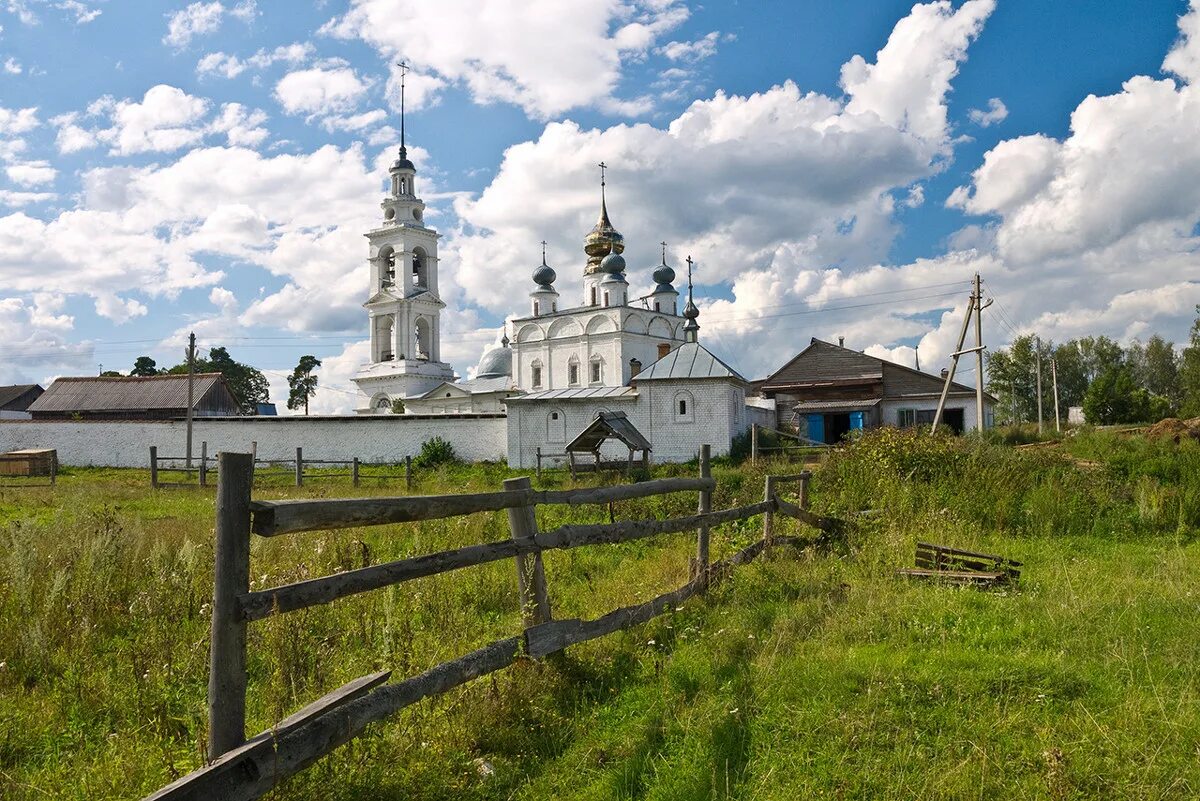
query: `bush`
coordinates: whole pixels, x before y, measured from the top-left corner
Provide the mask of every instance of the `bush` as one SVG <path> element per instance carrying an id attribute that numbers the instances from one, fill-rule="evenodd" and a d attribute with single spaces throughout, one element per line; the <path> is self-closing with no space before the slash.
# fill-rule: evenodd
<path id="1" fill-rule="evenodd" d="M 440 437 L 435 437 L 423 443 L 419 455 L 415 458 L 414 463 L 418 468 L 433 468 L 448 464 L 454 464 L 460 462 L 451 443 Z"/>

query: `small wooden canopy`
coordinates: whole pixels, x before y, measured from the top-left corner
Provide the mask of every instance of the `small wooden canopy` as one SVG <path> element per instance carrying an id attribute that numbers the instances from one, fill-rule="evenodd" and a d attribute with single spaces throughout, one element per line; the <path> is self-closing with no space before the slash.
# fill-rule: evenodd
<path id="1" fill-rule="evenodd" d="M 649 455 L 652 448 L 648 440 L 632 425 L 624 411 L 603 411 L 566 446 L 566 452 L 569 458 L 573 477 L 577 468 L 575 457 L 577 453 L 593 453 L 595 471 L 601 469 L 600 456 L 600 449 L 604 442 L 610 439 L 618 439 L 630 450 L 628 460 L 624 466 L 628 472 L 632 472 L 635 451 L 642 451 L 641 462 L 644 467 L 648 467 Z"/>

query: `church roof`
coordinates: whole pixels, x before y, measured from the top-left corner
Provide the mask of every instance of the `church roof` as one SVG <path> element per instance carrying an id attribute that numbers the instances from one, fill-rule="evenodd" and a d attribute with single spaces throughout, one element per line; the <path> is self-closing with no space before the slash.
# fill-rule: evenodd
<path id="1" fill-rule="evenodd" d="M 671 380 L 725 378 L 747 383 L 742 376 L 697 342 L 686 342 L 640 372 L 633 380 L 640 382 L 646 380 Z"/>
<path id="2" fill-rule="evenodd" d="M 636 390 L 629 386 L 605 386 L 556 389 L 531 393 L 506 399 L 509 402 L 595 400 L 634 400 L 637 396 Z"/>

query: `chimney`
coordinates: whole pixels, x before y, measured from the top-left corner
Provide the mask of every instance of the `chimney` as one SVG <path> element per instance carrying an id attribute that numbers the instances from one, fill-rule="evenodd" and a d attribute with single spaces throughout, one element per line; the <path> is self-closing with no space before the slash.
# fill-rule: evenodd
<path id="1" fill-rule="evenodd" d="M 948 368 L 942 368 L 940 372 L 940 376 L 943 380 L 947 378 L 949 374 Z"/>
<path id="2" fill-rule="evenodd" d="M 838 343 L 839 347 L 844 347 L 844 336 L 839 336 L 838 339 Z"/>
<path id="3" fill-rule="evenodd" d="M 630 358 L 630 376 L 631 380 L 640 374 L 642 367 L 642 363 L 636 358 Z"/>
<path id="4" fill-rule="evenodd" d="M 657 347 L 658 358 L 660 359 L 663 358 L 671 352 L 671 347 L 670 343 L 659 343 Z"/>

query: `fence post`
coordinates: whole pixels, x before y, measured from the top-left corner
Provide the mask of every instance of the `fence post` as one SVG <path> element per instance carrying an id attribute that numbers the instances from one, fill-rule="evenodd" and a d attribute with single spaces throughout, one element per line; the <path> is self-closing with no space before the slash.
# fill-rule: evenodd
<path id="1" fill-rule="evenodd" d="M 411 491 L 413 485 L 412 466 L 412 456 L 405 456 L 405 475 L 406 489 Z"/>
<path id="2" fill-rule="evenodd" d="M 150 471 L 152 488 L 158 488 L 158 481 L 157 448 L 156 446 L 150 446 L 149 450 L 150 458 Z"/>
<path id="3" fill-rule="evenodd" d="M 199 471 L 199 485 L 204 488 L 207 484 L 207 441 L 201 441 L 201 451 Z"/>
<path id="4" fill-rule="evenodd" d="M 253 460 L 257 462 L 257 441 L 251 441 L 251 455 Z"/>
<path id="5" fill-rule="evenodd" d="M 536 476 L 540 483 L 542 477 L 542 470 L 541 466 L 542 460 L 542 455 L 540 445 L 536 449 Z"/>
<path id="6" fill-rule="evenodd" d="M 525 628 L 551 621 L 550 604 L 541 551 L 537 550 L 531 554 L 517 554 L 516 559 L 519 595 Z M 507 512 L 513 541 L 533 543 L 537 528 L 534 504 L 528 502 L 522 506 L 510 508 Z M 503 484 L 504 491 L 530 491 L 531 483 L 528 477 L 506 479 Z"/>
<path id="7" fill-rule="evenodd" d="M 758 423 L 752 423 L 751 432 L 751 458 L 752 464 L 757 462 L 759 453 L 758 435 L 759 427 Z"/>
<path id="8" fill-rule="evenodd" d="M 245 741 L 246 653 L 246 625 L 237 596 L 249 592 L 250 527 L 250 509 L 253 462 L 249 454 L 222 452 L 217 456 L 219 473 L 216 497 L 215 562 L 208 697 L 210 762 Z"/>
<path id="9" fill-rule="evenodd" d="M 352 484 L 354 487 L 358 487 L 360 482 L 359 471 L 359 459 L 355 456 L 352 461 Z"/>
<path id="10" fill-rule="evenodd" d="M 54 486 L 56 482 L 57 468 L 58 467 L 57 452 L 55 451 L 50 460 L 50 482 L 51 486 Z"/>
<path id="11" fill-rule="evenodd" d="M 763 516 L 763 538 L 767 548 L 769 548 L 773 540 L 774 528 L 774 517 L 773 508 L 767 510 Z M 765 479 L 765 483 L 764 502 L 774 501 L 775 496 L 775 487 L 776 477 L 768 475 Z"/>
<path id="12" fill-rule="evenodd" d="M 805 475 L 800 479 L 799 486 L 799 507 L 802 509 L 807 509 L 809 504 L 809 485 L 810 475 Z"/>
<path id="13" fill-rule="evenodd" d="M 296 447 L 295 468 L 295 486 L 299 487 L 303 485 L 303 464 L 302 447 Z"/>
<path id="14" fill-rule="evenodd" d="M 707 522 L 702 522 L 698 529 L 697 551 L 694 577 L 700 580 L 702 585 L 706 585 L 710 558 L 710 530 Z M 700 449 L 699 462 L 700 478 L 705 479 L 711 478 L 710 454 L 712 447 L 708 444 L 703 444 Z M 711 512 L 711 490 L 705 489 L 699 492 L 698 514 L 706 514 Z"/>

